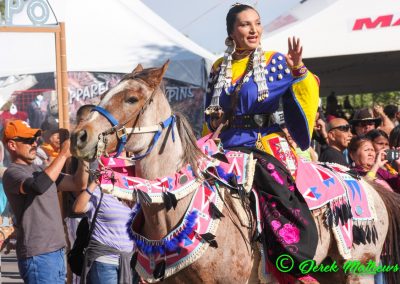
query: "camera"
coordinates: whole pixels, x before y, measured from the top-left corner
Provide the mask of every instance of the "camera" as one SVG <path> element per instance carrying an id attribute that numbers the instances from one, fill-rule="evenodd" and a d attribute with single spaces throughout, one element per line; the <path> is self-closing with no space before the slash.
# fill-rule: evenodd
<path id="1" fill-rule="evenodd" d="M 400 152 L 397 150 L 393 149 L 389 149 L 385 151 L 386 153 L 386 160 L 389 162 L 391 162 L 399 159 L 400 157 Z"/>

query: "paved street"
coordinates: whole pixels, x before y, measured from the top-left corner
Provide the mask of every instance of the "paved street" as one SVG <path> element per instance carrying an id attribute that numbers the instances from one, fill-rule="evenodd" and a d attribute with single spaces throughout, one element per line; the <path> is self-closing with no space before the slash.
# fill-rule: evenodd
<path id="1" fill-rule="evenodd" d="M 19 275 L 17 262 L 15 252 L 14 252 L 7 255 L 1 254 L 0 258 L 1 264 L 1 279 L 0 283 L 2 284 L 13 283 L 23 283 Z"/>

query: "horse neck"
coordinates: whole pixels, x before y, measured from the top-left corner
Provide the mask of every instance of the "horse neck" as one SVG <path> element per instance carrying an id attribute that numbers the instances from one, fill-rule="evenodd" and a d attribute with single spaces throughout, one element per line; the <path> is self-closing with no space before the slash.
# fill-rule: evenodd
<path id="1" fill-rule="evenodd" d="M 171 133 L 170 132 L 167 138 L 165 133 L 159 142 L 157 149 L 153 149 L 151 153 L 140 161 L 136 162 L 136 176 L 152 180 L 172 175 L 178 171 L 184 166 L 182 161 L 183 153 L 182 141 L 178 134 L 176 127 L 174 127 L 175 142 L 172 141 Z M 145 223 L 142 230 L 143 235 L 148 238 L 157 240 L 167 235 L 181 218 L 190 200 L 185 198 L 179 201 L 176 210 L 171 210 L 167 212 L 163 204 L 157 204 L 143 205 L 142 210 L 144 215 Z"/>
<path id="2" fill-rule="evenodd" d="M 136 176 L 151 180 L 158 178 L 167 176 L 172 174 L 179 170 L 182 165 L 183 150 L 182 141 L 178 134 L 176 123 L 171 126 L 164 129 L 157 143 L 149 154 L 142 159 L 136 162 Z M 143 122 L 147 122 L 145 125 L 153 124 L 154 125 L 166 120 L 165 114 L 171 114 L 172 112 L 171 108 L 164 94 L 160 90 L 154 97 L 152 103 L 147 106 L 146 112 L 143 113 Z M 150 146 L 151 141 L 145 142 Z"/>
<path id="3" fill-rule="evenodd" d="M 136 167 L 136 176 L 151 180 L 152 180 L 174 174 L 176 172 L 183 166 L 182 155 L 183 157 L 183 150 L 182 143 L 180 138 L 177 134 L 177 130 L 174 125 L 174 130 L 175 141 L 172 140 L 172 135 L 169 130 L 165 129 L 163 134 L 160 138 L 159 141 L 152 151 L 144 158 L 136 162 L 135 169 Z"/>

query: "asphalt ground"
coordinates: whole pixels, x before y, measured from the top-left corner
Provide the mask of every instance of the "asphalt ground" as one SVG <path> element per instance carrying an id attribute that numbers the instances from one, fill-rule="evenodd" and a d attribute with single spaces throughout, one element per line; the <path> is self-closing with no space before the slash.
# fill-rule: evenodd
<path id="1" fill-rule="evenodd" d="M 1 253 L 0 258 L 1 264 L 0 262 L 1 270 L 1 281 L 0 283 L 4 284 L 13 283 L 23 283 L 23 282 L 19 274 L 17 260 L 16 256 L 15 251 L 13 251 L 6 255 L 3 253 Z"/>

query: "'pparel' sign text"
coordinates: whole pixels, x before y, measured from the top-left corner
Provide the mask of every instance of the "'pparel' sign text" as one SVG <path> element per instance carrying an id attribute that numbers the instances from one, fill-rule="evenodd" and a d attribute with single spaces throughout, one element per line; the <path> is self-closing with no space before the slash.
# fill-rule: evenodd
<path id="1" fill-rule="evenodd" d="M 69 101 L 71 105 L 75 100 L 78 101 L 82 101 L 84 102 L 99 96 L 103 93 L 109 89 L 109 82 L 98 82 L 100 83 L 96 83 L 80 88 L 69 88 Z"/>
<path id="2" fill-rule="evenodd" d="M 25 4 L 26 6 L 26 12 L 29 19 L 33 25 L 38 26 L 44 25 L 48 21 L 50 14 L 51 9 L 48 4 L 46 0 L 30 0 L 26 2 L 22 0 L 2 0 L 5 1 L 5 8 L 4 15 L 0 14 L 0 25 L 10 26 L 14 25 L 13 22 L 13 17 L 17 14 L 21 13 L 24 9 Z"/>

